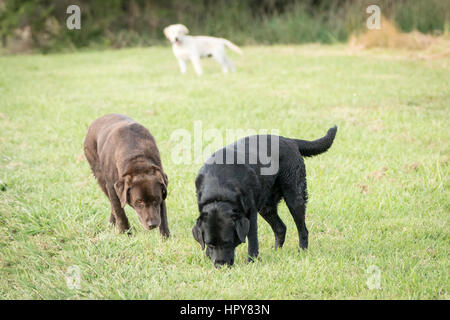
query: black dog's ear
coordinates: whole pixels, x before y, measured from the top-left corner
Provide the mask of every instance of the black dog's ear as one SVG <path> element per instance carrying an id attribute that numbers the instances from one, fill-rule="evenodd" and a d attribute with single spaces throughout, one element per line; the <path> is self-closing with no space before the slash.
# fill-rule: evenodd
<path id="1" fill-rule="evenodd" d="M 249 190 L 246 190 L 244 195 L 244 192 L 240 190 L 237 191 L 237 201 L 236 201 L 244 215 L 245 216 L 249 216 L 250 213 L 256 211 L 255 204 L 253 196 L 253 193 L 251 189 L 247 189 Z"/>
<path id="2" fill-rule="evenodd" d="M 249 231 L 250 224 L 249 219 L 243 217 L 236 221 L 236 231 L 239 238 L 242 243 L 246 242 L 245 241 L 245 239 Z"/>
<path id="3" fill-rule="evenodd" d="M 196 225 L 193 227 L 192 232 L 194 239 L 201 244 L 202 251 L 203 249 L 204 251 L 205 245 L 203 237 L 202 230 L 200 229 L 199 222 L 200 224 L 199 220 L 197 220 Z"/>

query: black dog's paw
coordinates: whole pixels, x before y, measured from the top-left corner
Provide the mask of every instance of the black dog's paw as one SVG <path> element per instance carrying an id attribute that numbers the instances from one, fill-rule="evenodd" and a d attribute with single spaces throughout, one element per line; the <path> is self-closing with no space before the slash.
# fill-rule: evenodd
<path id="1" fill-rule="evenodd" d="M 260 261 L 260 258 L 257 256 L 249 256 L 248 259 L 248 263 L 252 263 L 255 262 Z"/>
<path id="2" fill-rule="evenodd" d="M 308 247 L 308 238 L 302 238 L 300 241 L 300 247 L 302 250 L 306 250 Z"/>
<path id="3" fill-rule="evenodd" d="M 284 238 L 282 239 L 276 239 L 275 242 L 274 249 L 276 250 L 283 247 L 284 243 Z"/>

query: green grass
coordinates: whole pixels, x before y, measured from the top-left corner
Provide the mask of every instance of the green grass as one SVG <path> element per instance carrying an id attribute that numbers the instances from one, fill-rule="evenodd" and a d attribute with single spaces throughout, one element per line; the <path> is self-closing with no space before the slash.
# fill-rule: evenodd
<path id="1" fill-rule="evenodd" d="M 204 61 L 204 75 L 198 78 L 190 66 L 187 75 L 181 76 L 170 48 L 164 47 L 66 54 L 0 57 L 0 299 L 77 299 L 81 298 L 196 299 L 449 299 L 449 162 L 450 60 L 425 61 L 411 59 L 403 52 L 373 51 L 350 55 L 345 46 L 298 46 L 247 47 L 242 57 L 231 55 L 237 67 L 237 73 L 223 75 L 214 60 Z M 280 206 L 280 215 L 288 227 L 286 245 L 275 253 L 273 249 L 274 237 L 267 223 L 259 218 L 260 261 L 247 264 L 247 244 L 238 246 L 234 268 L 215 269 L 192 237 L 191 230 L 197 216 L 194 179 L 202 163 L 174 164 L 172 152 L 179 142 L 169 138 L 176 129 L 192 130 L 199 119 L 204 132 L 215 127 L 223 134 L 225 145 L 227 129 L 278 129 L 282 136 L 310 139 L 321 137 L 331 125 L 337 124 L 339 128 L 335 143 L 327 153 L 306 160 L 310 199 L 307 212 L 307 223 L 310 233 L 310 246 L 307 252 L 299 252 L 297 231 L 284 202 Z M 82 143 L 89 124 L 97 117 L 111 112 L 124 113 L 146 126 L 156 138 L 169 179 L 168 212 L 172 237 L 163 243 L 158 231 L 144 231 L 131 207 L 126 209 L 133 228 L 133 236 L 122 235 L 108 225 L 109 203 L 92 176 L 82 150 Z M 66 271 L 72 266 L 80 267 L 81 289 L 70 289 L 66 283 Z M 369 289 L 366 283 L 372 275 L 366 272 L 372 264 L 381 271 L 380 289 Z"/>

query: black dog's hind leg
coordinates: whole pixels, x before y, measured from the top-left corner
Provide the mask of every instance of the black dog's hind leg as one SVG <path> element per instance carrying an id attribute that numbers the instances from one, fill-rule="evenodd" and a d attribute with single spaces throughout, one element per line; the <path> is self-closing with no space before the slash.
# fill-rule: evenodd
<path id="1" fill-rule="evenodd" d="M 275 237 L 275 250 L 282 247 L 285 241 L 286 230 L 286 226 L 280 218 L 277 211 L 277 204 L 265 207 L 260 211 L 260 215 L 268 222 L 272 229 L 274 233 Z"/>
<path id="2" fill-rule="evenodd" d="M 307 198 L 306 187 L 306 182 L 302 181 L 299 186 L 293 187 L 289 186 L 283 190 L 283 197 L 295 222 L 298 231 L 299 237 L 299 244 L 302 249 L 308 249 L 308 231 L 306 227 L 305 220 L 305 215 Z"/>
<path id="3" fill-rule="evenodd" d="M 248 236 L 248 257 L 249 255 L 248 261 L 250 262 L 254 261 L 257 257 L 259 253 L 259 248 L 257 232 L 257 212 L 255 212 L 250 214 L 250 224 Z"/>

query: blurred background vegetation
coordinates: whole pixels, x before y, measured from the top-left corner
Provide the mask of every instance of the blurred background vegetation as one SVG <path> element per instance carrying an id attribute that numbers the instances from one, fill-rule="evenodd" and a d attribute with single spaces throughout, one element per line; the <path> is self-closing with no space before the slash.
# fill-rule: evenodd
<path id="1" fill-rule="evenodd" d="M 275 0 L 105 0 L 0 0 L 0 34 L 3 51 L 12 52 L 22 52 L 37 51 L 45 52 L 74 50 L 85 47 L 105 48 L 109 47 L 118 48 L 132 46 L 146 46 L 160 43 L 164 40 L 162 31 L 165 26 L 175 23 L 183 23 L 190 29 L 191 35 L 204 34 L 227 38 L 240 45 L 245 44 L 303 43 L 310 42 L 331 43 L 345 41 L 353 34 L 357 34 L 364 30 L 365 21 L 369 15 L 366 11 L 367 6 L 373 4 L 380 6 L 382 14 L 400 30 L 406 32 L 415 30 L 431 34 L 448 34 L 450 30 L 450 0 Z M 66 27 L 67 7 L 73 3 L 81 7 L 81 30 L 70 30 Z"/>

